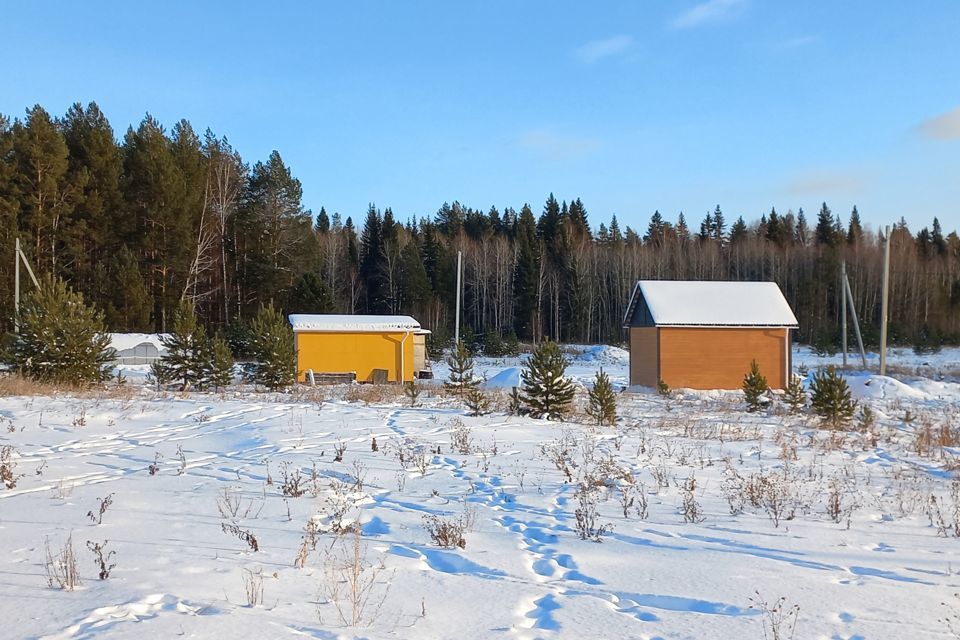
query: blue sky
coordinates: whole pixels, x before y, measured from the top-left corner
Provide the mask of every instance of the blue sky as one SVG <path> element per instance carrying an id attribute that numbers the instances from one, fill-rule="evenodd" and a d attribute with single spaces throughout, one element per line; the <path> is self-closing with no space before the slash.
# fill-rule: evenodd
<path id="1" fill-rule="evenodd" d="M 560 199 L 582 198 L 595 225 L 616 213 L 621 223 L 643 228 L 656 208 L 671 220 L 682 210 L 694 225 L 719 202 L 728 219 L 754 220 L 774 206 L 781 212 L 802 207 L 812 218 L 824 199 L 845 221 L 854 203 L 872 226 L 905 217 L 915 230 L 938 216 L 946 229 L 960 225 L 960 2 L 803 2 L 795 3 L 728 0 L 656 2 L 268 2 L 36 2 L 0 3 L 0 112 L 17 117 L 36 102 L 60 116 L 72 102 L 97 100 L 119 135 L 149 112 L 170 127 L 179 118 L 226 135 L 248 161 L 264 159 L 276 148 L 304 184 L 304 206 L 361 217 L 370 201 L 401 216 L 433 214 L 445 200 L 480 208 L 531 205 L 538 211 L 551 190 Z"/>

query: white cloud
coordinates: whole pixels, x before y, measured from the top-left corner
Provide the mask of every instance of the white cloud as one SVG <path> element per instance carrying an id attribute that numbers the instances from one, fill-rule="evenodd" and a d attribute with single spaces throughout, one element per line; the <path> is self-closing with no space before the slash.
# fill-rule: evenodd
<path id="1" fill-rule="evenodd" d="M 672 27 L 678 29 L 692 28 L 728 17 L 743 6 L 745 0 L 708 0 L 694 6 L 676 17 L 671 23 Z"/>
<path id="2" fill-rule="evenodd" d="M 924 137 L 935 140 L 947 140 L 960 139 L 960 107 L 953 110 L 928 119 L 920 123 L 917 127 L 917 131 Z"/>
<path id="3" fill-rule="evenodd" d="M 566 161 L 576 159 L 592 153 L 601 147 L 601 141 L 596 138 L 571 136 L 558 134 L 548 130 L 542 129 L 529 131 L 520 136 L 519 143 L 521 147 L 548 160 L 557 161 Z"/>
<path id="4" fill-rule="evenodd" d="M 574 53 L 576 57 L 584 63 L 591 64 L 608 57 L 619 55 L 625 53 L 633 44 L 633 38 L 627 35 L 617 35 L 609 38 L 592 41 L 585 44 L 575 49 Z"/>

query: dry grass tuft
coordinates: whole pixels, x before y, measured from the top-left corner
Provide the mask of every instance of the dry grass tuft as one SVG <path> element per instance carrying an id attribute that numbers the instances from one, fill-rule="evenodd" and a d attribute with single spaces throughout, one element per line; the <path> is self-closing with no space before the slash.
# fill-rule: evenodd
<path id="1" fill-rule="evenodd" d="M 361 402 L 368 405 L 373 404 L 382 404 L 397 401 L 403 393 L 403 389 L 400 385 L 392 384 L 357 384 L 349 387 L 344 394 L 344 400 L 351 402 Z"/>
<path id="2" fill-rule="evenodd" d="M 137 388 L 126 385 L 119 386 L 108 382 L 102 385 L 84 386 L 39 381 L 16 373 L 0 374 L 0 397 L 9 397 L 58 396 L 65 395 L 80 398 L 99 400 L 110 399 L 130 400 L 137 396 Z"/>
<path id="3" fill-rule="evenodd" d="M 54 552 L 51 548 L 49 538 L 45 538 L 45 560 L 44 565 L 48 586 L 70 591 L 74 590 L 81 582 L 72 541 L 72 533 L 67 539 L 63 547 Z"/>

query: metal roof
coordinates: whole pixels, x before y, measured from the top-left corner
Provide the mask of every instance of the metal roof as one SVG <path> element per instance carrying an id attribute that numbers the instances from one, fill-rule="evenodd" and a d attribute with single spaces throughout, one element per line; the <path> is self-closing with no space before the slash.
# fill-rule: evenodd
<path id="1" fill-rule="evenodd" d="M 777 283 L 771 282 L 708 281 L 639 280 L 635 286 L 624 319 L 624 327 L 630 326 L 637 305 L 641 297 L 646 303 L 655 326 L 752 327 L 798 327 L 798 322 Z"/>
<path id="2" fill-rule="evenodd" d="M 291 314 L 288 318 L 295 332 L 311 331 L 320 332 L 385 332 L 408 331 L 418 333 L 430 333 L 421 329 L 420 323 L 410 316 L 394 315 L 360 315 L 338 314 Z"/>

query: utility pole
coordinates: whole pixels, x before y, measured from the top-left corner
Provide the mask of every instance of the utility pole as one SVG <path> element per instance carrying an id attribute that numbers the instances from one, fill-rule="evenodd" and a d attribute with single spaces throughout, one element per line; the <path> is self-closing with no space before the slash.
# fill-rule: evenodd
<path id="1" fill-rule="evenodd" d="M 19 312 L 20 290 L 20 242 L 18 236 L 15 240 L 15 251 L 14 255 L 15 267 L 15 296 L 14 319 L 14 330 L 15 334 L 19 334 Z"/>
<path id="2" fill-rule="evenodd" d="M 455 332 L 455 347 L 459 345 L 460 319 L 461 293 L 461 274 L 462 252 L 458 250 L 457 255 L 456 291 Z"/>
<path id="3" fill-rule="evenodd" d="M 841 332 L 842 352 L 842 365 L 844 370 L 848 367 L 847 354 L 847 339 L 848 335 L 847 322 L 847 301 L 845 288 L 846 278 L 846 264 L 844 260 L 841 263 Z"/>
<path id="4" fill-rule="evenodd" d="M 18 237 L 15 240 L 15 252 L 14 256 L 15 262 L 15 290 L 14 319 L 14 327 L 15 333 L 19 334 L 19 318 L 20 296 L 20 263 L 22 262 L 35 287 L 39 289 L 40 285 L 25 255 L 20 247 L 20 241 Z"/>
<path id="5" fill-rule="evenodd" d="M 848 278 L 845 277 L 843 282 L 852 319 L 854 324 L 855 334 L 860 352 L 863 370 L 866 370 L 867 364 L 859 322 Z"/>
<path id="6" fill-rule="evenodd" d="M 890 248 L 891 242 L 891 234 L 890 225 L 885 226 L 885 237 L 884 260 L 882 284 L 882 310 L 880 344 L 880 367 L 879 371 L 880 375 L 885 375 L 886 367 L 886 353 L 889 307 Z"/>

